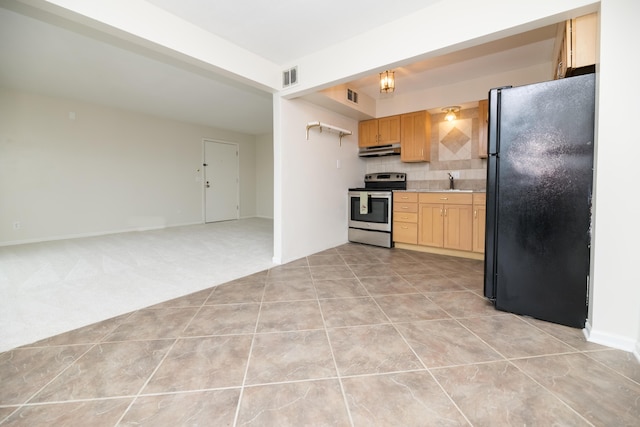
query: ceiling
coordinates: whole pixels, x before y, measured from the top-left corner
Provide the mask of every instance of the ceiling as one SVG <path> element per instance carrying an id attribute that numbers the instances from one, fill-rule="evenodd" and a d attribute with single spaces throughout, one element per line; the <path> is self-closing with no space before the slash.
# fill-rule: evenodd
<path id="1" fill-rule="evenodd" d="M 81 28 L 61 19 L 15 2 L 1 2 L 0 12 L 0 85 L 32 92 L 97 103 L 249 134 L 259 134 L 272 132 L 272 94 L 230 80 L 217 74 L 192 67 L 111 38 Z M 225 39 L 278 65 L 287 63 L 414 12 L 440 0 L 397 0 L 390 9 L 388 1 L 376 0 L 280 0 L 276 2 L 237 0 L 226 2 L 206 2 L 199 0 L 148 0 L 148 2 Z M 396 69 L 397 93 L 421 90 L 483 75 L 548 62 L 552 56 L 554 27 L 547 27 Z M 379 98 L 376 75 L 350 82 L 350 86 L 374 98 Z"/>

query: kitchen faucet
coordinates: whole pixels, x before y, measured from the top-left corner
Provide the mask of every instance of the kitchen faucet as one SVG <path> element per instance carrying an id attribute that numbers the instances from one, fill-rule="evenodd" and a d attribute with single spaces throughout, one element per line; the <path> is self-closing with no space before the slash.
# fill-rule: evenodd
<path id="1" fill-rule="evenodd" d="M 454 189 L 454 179 L 451 173 L 448 173 L 449 179 L 449 189 L 452 190 Z"/>

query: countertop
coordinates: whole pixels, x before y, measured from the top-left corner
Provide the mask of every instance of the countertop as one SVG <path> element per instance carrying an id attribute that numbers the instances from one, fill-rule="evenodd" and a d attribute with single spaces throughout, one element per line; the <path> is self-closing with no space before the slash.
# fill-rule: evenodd
<path id="1" fill-rule="evenodd" d="M 410 192 L 433 193 L 484 193 L 487 191 L 485 190 L 467 190 L 459 189 L 461 190 L 456 189 L 452 190 L 424 189 L 409 189 L 405 190 L 394 190 L 394 192 Z"/>

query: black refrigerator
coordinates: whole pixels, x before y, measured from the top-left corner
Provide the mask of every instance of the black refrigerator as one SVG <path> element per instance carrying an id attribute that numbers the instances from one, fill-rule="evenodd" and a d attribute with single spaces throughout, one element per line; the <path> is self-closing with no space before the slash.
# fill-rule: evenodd
<path id="1" fill-rule="evenodd" d="M 595 74 L 588 74 L 553 81 L 517 87 L 496 88 L 489 91 L 489 114 L 487 178 L 487 203 L 485 257 L 485 296 L 494 302 L 497 309 L 583 329 L 587 315 L 590 251 L 591 200 L 593 176 L 595 89 Z"/>

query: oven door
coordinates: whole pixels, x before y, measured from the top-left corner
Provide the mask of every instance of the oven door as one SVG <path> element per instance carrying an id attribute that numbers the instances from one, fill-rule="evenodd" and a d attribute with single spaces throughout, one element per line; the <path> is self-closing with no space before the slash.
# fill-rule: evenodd
<path id="1" fill-rule="evenodd" d="M 367 204 L 368 206 L 367 213 L 361 213 L 361 192 L 357 191 L 349 191 L 349 227 L 354 228 L 391 232 L 392 206 L 392 191 L 367 191 Z"/>

